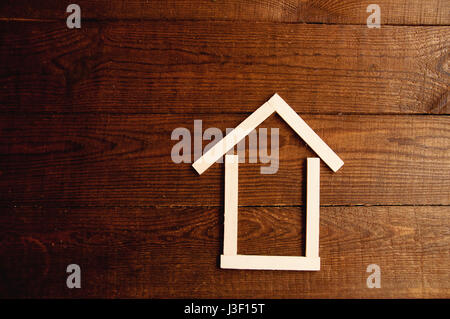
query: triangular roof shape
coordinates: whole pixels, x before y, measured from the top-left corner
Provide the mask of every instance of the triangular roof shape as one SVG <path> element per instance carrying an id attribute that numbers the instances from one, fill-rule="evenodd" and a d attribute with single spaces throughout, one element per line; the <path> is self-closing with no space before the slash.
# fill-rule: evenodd
<path id="1" fill-rule="evenodd" d="M 275 112 L 279 114 L 283 120 L 287 122 L 291 127 L 318 156 L 335 172 L 340 169 L 344 162 L 307 124 L 278 94 L 274 94 L 270 99 L 255 111 L 232 131 L 228 134 L 211 148 L 196 161 L 192 165 L 197 172 L 201 174 L 246 136 L 263 122 L 271 115 Z"/>

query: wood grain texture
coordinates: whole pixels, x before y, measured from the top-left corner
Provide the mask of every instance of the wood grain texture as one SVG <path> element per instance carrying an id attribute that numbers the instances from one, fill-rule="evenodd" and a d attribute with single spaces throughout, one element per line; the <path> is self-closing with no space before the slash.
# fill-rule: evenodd
<path id="1" fill-rule="evenodd" d="M 48 297 L 175 297 L 282 298 L 307 298 L 316 297 L 333 298 L 358 297 L 363 298 L 450 297 L 449 275 L 450 215 L 449 207 L 424 207 L 322 207 L 321 214 L 320 250 L 322 268 L 320 272 L 222 270 L 217 266 L 221 251 L 223 213 L 221 208 L 95 208 L 72 208 L 68 209 L 19 207 L 3 209 L 0 218 L 0 295 L 5 296 Z M 301 244 L 302 209 L 298 207 L 279 208 L 273 207 L 242 207 L 240 211 L 239 252 L 269 253 L 274 250 L 283 256 L 299 251 Z M 82 270 L 82 289 L 65 289 L 65 267 L 71 263 L 78 263 Z M 381 267 L 381 289 L 366 288 L 367 266 L 374 263 Z"/>
<path id="2" fill-rule="evenodd" d="M 66 26 L 66 3 L 55 0 L 4 0 L 0 2 L 0 297 L 279 298 L 450 298 L 450 116 L 448 101 L 449 71 L 450 5 L 449 0 L 380 0 L 382 29 L 369 29 L 366 25 L 368 1 L 350 0 L 222 0 L 218 1 L 158 0 L 77 0 L 82 10 L 82 29 L 70 31 Z M 321 163 L 320 272 L 242 271 L 219 269 L 219 258 L 223 248 L 223 164 L 215 164 L 200 177 L 188 163 L 176 164 L 171 161 L 172 130 L 184 126 L 192 132 L 194 120 L 203 119 L 203 127 L 233 128 L 277 91 L 346 163 L 337 174 Z M 306 158 L 315 155 L 278 116 L 272 115 L 261 127 L 280 128 L 280 161 L 277 175 L 260 175 L 260 168 L 269 164 L 239 164 L 238 254 L 305 256 Z M 74 262 L 82 268 L 82 289 L 66 289 L 66 267 Z M 381 289 L 367 289 L 367 268 L 371 263 L 381 266 Z"/>
<path id="3" fill-rule="evenodd" d="M 385 27 L 375 30 L 365 26 L 276 24 L 272 23 L 205 22 L 185 21 L 171 22 L 155 21 L 123 22 L 86 22 L 81 30 L 69 30 L 63 23 L 0 22 L 0 60 L 8 63 L 0 63 L 0 105 L 3 112 L 48 112 L 175 113 L 207 113 L 252 112 L 277 91 L 298 113 L 338 113 L 449 114 L 448 91 L 450 80 L 448 51 L 450 27 Z"/>
<path id="4" fill-rule="evenodd" d="M 223 164 L 215 164 L 200 177 L 189 163 L 174 164 L 171 158 L 171 149 L 178 141 L 171 141 L 171 133 L 176 128 L 185 127 L 193 133 L 194 119 L 203 119 L 203 128 L 216 127 L 224 131 L 239 124 L 246 116 L 242 114 L 228 114 L 225 118 L 214 115 L 104 115 L 94 114 L 74 115 L 70 114 L 50 115 L 2 115 L 0 123 L 0 203 L 24 205 L 41 204 L 75 206 L 102 206 L 181 205 L 186 206 L 223 205 Z M 450 205 L 450 116 L 405 116 L 305 115 L 304 119 L 346 163 L 339 172 L 335 173 L 321 163 L 321 204 L 326 205 L 413 205 L 417 204 Z M 272 115 L 260 127 L 279 128 L 279 168 L 276 174 L 260 175 L 260 167 L 271 164 L 240 164 L 239 205 L 300 205 L 304 204 L 305 158 L 315 156 L 278 115 Z"/>
<path id="5" fill-rule="evenodd" d="M 120 19 L 136 19 L 140 20 L 151 19 L 211 20 L 254 21 L 265 21 L 299 23 L 365 24 L 369 15 L 366 11 L 367 6 L 373 2 L 369 1 L 351 0 L 283 0 L 279 1 L 265 0 L 222 0 L 218 1 L 210 0 L 191 1 L 187 0 L 98 0 L 94 1 L 78 0 L 84 19 L 97 19 L 101 20 Z M 411 25 L 450 25 L 450 3 L 445 0 L 379 0 L 375 2 L 381 7 L 382 24 Z M 56 19 L 63 20 L 67 18 L 66 8 L 69 3 L 53 0 L 3 0 L 0 5 L 0 18 L 19 19 Z"/>

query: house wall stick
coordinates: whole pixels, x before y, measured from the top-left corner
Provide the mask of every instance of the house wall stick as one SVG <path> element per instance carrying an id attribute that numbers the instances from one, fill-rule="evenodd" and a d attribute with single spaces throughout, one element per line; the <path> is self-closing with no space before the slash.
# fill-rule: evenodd
<path id="1" fill-rule="evenodd" d="M 224 255 L 237 255 L 238 222 L 238 155 L 226 155 L 225 158 L 225 204 L 224 209 L 225 213 L 224 220 Z"/>
<path id="2" fill-rule="evenodd" d="M 306 257 L 319 257 L 319 237 L 320 215 L 320 158 L 307 158 L 307 187 L 306 210 Z"/>
<path id="3" fill-rule="evenodd" d="M 306 143 L 335 173 L 344 163 L 334 151 L 319 137 L 297 113 L 276 93 L 270 100 L 269 103 L 273 104 L 277 112 Z"/>

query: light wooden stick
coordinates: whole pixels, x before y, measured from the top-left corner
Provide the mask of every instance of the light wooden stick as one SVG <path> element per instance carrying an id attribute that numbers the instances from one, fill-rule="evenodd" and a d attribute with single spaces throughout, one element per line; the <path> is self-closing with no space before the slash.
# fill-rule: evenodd
<path id="1" fill-rule="evenodd" d="M 193 164 L 194 169 L 200 174 L 201 174 L 233 147 L 266 119 L 275 111 L 270 103 L 266 102 L 239 125 L 222 139 L 218 142 L 201 157 L 196 161 Z"/>
<path id="2" fill-rule="evenodd" d="M 280 256 L 271 256 L 249 255 L 239 255 L 231 256 L 221 255 L 221 268 L 228 269 L 241 269 L 264 270 L 286 270 L 309 271 L 316 271 L 320 270 L 320 258 L 316 257 L 302 257 Z"/>
<path id="3" fill-rule="evenodd" d="M 238 220 L 238 155 L 226 155 L 225 158 L 225 201 L 224 234 L 224 255 L 237 255 Z"/>
<path id="4" fill-rule="evenodd" d="M 281 97 L 277 93 L 267 102 L 272 104 L 276 111 L 306 143 L 335 173 L 344 163 L 339 157 L 308 125 Z"/>
<path id="5" fill-rule="evenodd" d="M 319 239 L 320 217 L 320 158 L 307 158 L 307 187 L 306 210 L 306 257 L 319 257 Z"/>

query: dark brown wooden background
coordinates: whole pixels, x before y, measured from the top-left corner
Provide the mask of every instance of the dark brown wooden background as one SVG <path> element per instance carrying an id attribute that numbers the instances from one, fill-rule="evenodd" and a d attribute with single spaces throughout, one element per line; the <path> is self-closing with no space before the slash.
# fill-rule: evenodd
<path id="1" fill-rule="evenodd" d="M 450 2 L 446 0 L 378 0 L 382 13 L 382 29 L 368 29 L 366 6 L 374 1 L 338 0 L 317 1 L 299 0 L 269 1 L 77 0 L 82 10 L 82 26 L 80 30 L 66 28 L 66 2 L 57 0 L 2 0 L 0 10 L 0 297 L 156 297 L 301 298 L 450 297 L 450 125 L 448 97 L 449 79 Z M 277 91 L 346 162 L 341 170 L 334 174 L 322 164 L 321 185 L 320 272 L 252 271 L 221 270 L 218 265 L 223 233 L 223 166 L 216 164 L 199 177 L 189 164 L 174 164 L 170 158 L 172 130 L 179 127 L 193 128 L 193 119 L 203 119 L 203 128 L 235 126 Z M 304 158 L 313 154 L 277 116 L 272 116 L 262 127 L 280 127 L 280 167 L 277 175 L 259 175 L 260 164 L 241 164 L 239 184 L 239 253 L 249 254 L 301 255 L 304 251 Z M 73 262 L 82 268 L 82 289 L 66 288 L 66 267 Z M 366 288 L 366 267 L 374 263 L 381 267 L 381 289 Z"/>

